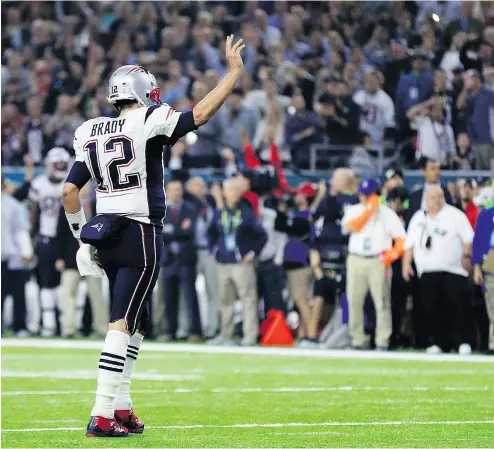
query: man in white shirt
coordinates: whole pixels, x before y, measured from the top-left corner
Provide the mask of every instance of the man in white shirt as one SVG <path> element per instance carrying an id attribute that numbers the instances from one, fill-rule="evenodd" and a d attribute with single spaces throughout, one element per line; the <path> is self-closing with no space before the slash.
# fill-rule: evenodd
<path id="1" fill-rule="evenodd" d="M 372 137 L 373 149 L 379 152 L 383 147 L 384 138 L 391 138 L 395 128 L 395 111 L 393 102 L 389 95 L 384 92 L 381 88 L 380 75 L 375 69 L 365 74 L 364 85 L 364 89 L 360 90 L 354 95 L 353 100 L 361 107 L 360 130 L 366 132 Z"/>
<path id="2" fill-rule="evenodd" d="M 412 258 L 414 259 L 417 272 L 420 279 L 421 291 L 429 341 L 428 353 L 439 354 L 450 343 L 448 334 L 451 333 L 452 344 L 458 349 L 460 354 L 471 354 L 471 348 L 468 342 L 468 331 L 465 318 L 469 300 L 467 279 L 473 238 L 473 230 L 466 216 L 461 210 L 446 204 L 442 188 L 438 186 L 430 186 L 426 193 L 427 210 L 419 210 L 413 216 L 409 226 L 402 266 L 404 280 L 408 281 L 414 273 L 412 266 Z M 446 312 L 447 325 L 442 327 Z"/>
<path id="3" fill-rule="evenodd" d="M 371 179 L 362 181 L 358 190 L 360 197 L 360 204 L 348 207 L 342 221 L 342 228 L 344 233 L 350 233 L 349 246 L 349 255 L 347 259 L 347 293 L 349 308 L 349 328 L 353 348 L 363 348 L 369 345 L 364 330 L 364 313 L 363 308 L 366 296 L 370 289 L 376 312 L 376 346 L 378 350 L 387 350 L 392 330 L 391 321 L 390 289 L 391 283 L 391 270 L 390 265 L 401 256 L 406 234 L 403 224 L 397 214 L 388 207 L 380 203 L 377 193 L 379 186 L 377 182 Z"/>
<path id="4" fill-rule="evenodd" d="M 452 127 L 444 122 L 443 109 L 437 98 L 433 97 L 432 99 L 414 106 L 408 111 L 407 116 L 411 123 L 411 128 L 418 131 L 418 142 L 416 154 L 416 161 L 423 157 L 438 161 L 441 167 L 448 166 L 453 158 L 456 154 L 456 143 L 454 133 Z"/>

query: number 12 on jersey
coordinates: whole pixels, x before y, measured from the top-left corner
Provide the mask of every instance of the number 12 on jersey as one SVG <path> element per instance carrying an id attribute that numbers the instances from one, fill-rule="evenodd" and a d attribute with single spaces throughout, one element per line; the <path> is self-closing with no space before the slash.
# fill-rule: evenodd
<path id="1" fill-rule="evenodd" d="M 89 168 L 98 184 L 98 191 L 105 193 L 116 192 L 133 189 L 141 187 L 141 178 L 139 173 L 132 173 L 121 176 L 120 169 L 121 168 L 130 166 L 135 159 L 135 153 L 132 139 L 125 136 L 114 136 L 104 143 L 104 153 L 115 153 L 115 155 L 111 160 L 107 162 L 105 167 L 101 167 L 97 140 L 87 142 L 83 148 L 84 152 L 88 152 Z"/>

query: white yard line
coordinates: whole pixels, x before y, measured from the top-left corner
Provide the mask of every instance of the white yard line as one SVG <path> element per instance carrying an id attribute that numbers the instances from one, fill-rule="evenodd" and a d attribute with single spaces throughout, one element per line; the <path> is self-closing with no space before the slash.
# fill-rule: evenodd
<path id="1" fill-rule="evenodd" d="M 404 352 L 386 352 L 343 350 L 310 349 L 267 347 L 219 347 L 204 345 L 176 344 L 155 343 L 147 342 L 140 347 L 144 351 L 190 353 L 238 354 L 251 355 L 298 357 L 383 360 L 400 360 L 442 362 L 494 362 L 494 357 L 481 355 L 462 356 L 455 354 L 429 355 L 424 353 Z M 80 341 L 57 339 L 2 339 L 1 343 L 2 347 L 48 348 L 59 349 L 94 349 L 101 350 L 102 342 L 98 341 Z"/>
<path id="2" fill-rule="evenodd" d="M 458 425 L 477 425 L 494 424 L 494 420 L 481 420 L 475 421 L 470 421 L 394 421 L 372 422 L 333 422 L 311 423 L 290 422 L 286 423 L 252 423 L 225 425 L 205 425 L 201 424 L 189 425 L 153 426 L 146 426 L 147 429 L 184 430 L 195 429 L 225 429 L 248 428 L 258 428 L 313 427 L 346 427 L 385 426 L 435 426 Z M 2 429 L 2 432 L 42 432 L 65 431 L 83 431 L 86 427 L 59 427 L 57 428 L 35 428 L 13 429 Z"/>
<path id="3" fill-rule="evenodd" d="M 456 387 L 448 386 L 435 388 L 421 386 L 400 388 L 372 386 L 355 387 L 353 386 L 337 386 L 333 387 L 289 387 L 267 388 L 217 388 L 209 389 L 187 388 L 165 389 L 158 390 L 154 389 L 132 389 L 133 394 L 188 393 L 200 393 L 209 394 L 213 393 L 222 394 L 251 393 L 279 393 L 320 392 L 350 392 L 373 391 L 383 391 L 426 392 L 431 391 L 436 392 L 440 391 L 447 392 L 472 392 L 476 391 L 481 392 L 494 390 L 488 386 L 482 387 Z M 95 390 L 48 390 L 46 391 L 6 391 L 2 392 L 2 396 L 16 396 L 45 395 L 49 396 L 56 395 L 63 395 L 94 394 Z"/>
<path id="4" fill-rule="evenodd" d="M 3 369 L 1 373 L 2 378 L 12 377 L 17 378 L 54 378 L 78 380 L 79 379 L 89 379 L 93 380 L 97 378 L 97 371 L 85 371 L 81 370 L 67 371 L 19 371 L 7 370 Z M 168 374 L 140 373 L 138 372 L 133 374 L 133 379 L 140 380 L 163 381 L 172 381 L 179 382 L 189 380 L 199 380 L 203 378 L 203 375 L 183 374 Z"/>

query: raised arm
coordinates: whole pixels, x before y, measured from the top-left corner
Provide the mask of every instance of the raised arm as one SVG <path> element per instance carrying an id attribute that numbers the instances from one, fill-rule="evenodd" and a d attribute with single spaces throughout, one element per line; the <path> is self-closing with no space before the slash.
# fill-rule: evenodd
<path id="1" fill-rule="evenodd" d="M 243 62 L 240 54 L 245 46 L 241 38 L 237 43 L 233 44 L 233 34 L 227 37 L 226 46 L 226 55 L 229 65 L 229 70 L 227 74 L 218 85 L 202 100 L 193 108 L 194 122 L 196 126 L 200 126 L 206 123 L 222 105 L 233 89 L 237 82 L 243 70 Z"/>

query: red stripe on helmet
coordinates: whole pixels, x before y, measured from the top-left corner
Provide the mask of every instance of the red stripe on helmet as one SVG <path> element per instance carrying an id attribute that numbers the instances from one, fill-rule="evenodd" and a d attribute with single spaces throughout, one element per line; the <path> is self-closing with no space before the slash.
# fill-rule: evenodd
<path id="1" fill-rule="evenodd" d="M 141 72 L 143 71 L 140 67 L 136 66 L 137 67 L 134 67 L 127 72 L 126 75 L 133 73 Z"/>

